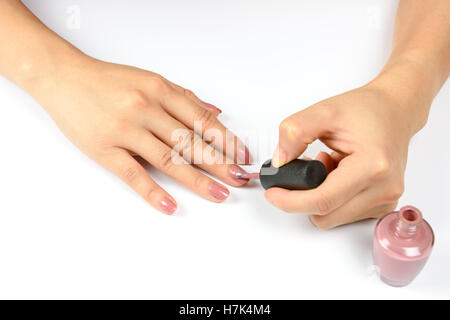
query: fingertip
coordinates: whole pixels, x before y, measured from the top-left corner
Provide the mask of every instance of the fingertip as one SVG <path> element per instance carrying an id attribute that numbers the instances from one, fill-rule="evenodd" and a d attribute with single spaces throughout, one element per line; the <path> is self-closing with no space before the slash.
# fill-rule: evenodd
<path id="1" fill-rule="evenodd" d="M 164 213 L 168 215 L 172 215 L 176 210 L 177 209 L 177 205 L 174 199 L 172 199 L 166 196 L 161 200 L 159 204 L 160 210 Z"/>
<path id="2" fill-rule="evenodd" d="M 317 216 L 311 215 L 309 215 L 308 218 L 309 222 L 316 228 L 318 228 L 317 223 L 316 225 L 315 218 Z"/>
<path id="3" fill-rule="evenodd" d="M 329 157 L 329 154 L 323 151 L 320 151 L 317 155 L 315 159 L 315 160 L 319 160 L 320 161 L 321 159 L 325 159 L 325 158 Z"/>
<path id="4" fill-rule="evenodd" d="M 234 164 L 229 166 L 228 173 L 231 178 L 231 185 L 238 187 L 242 186 L 248 183 L 249 179 L 243 177 L 248 174 L 245 170 L 240 167 L 240 166 Z"/>
<path id="5" fill-rule="evenodd" d="M 274 157 L 273 159 L 272 157 L 272 166 L 276 168 L 282 167 L 281 166 L 281 164 L 278 159 Z"/>
<path id="6" fill-rule="evenodd" d="M 267 201 L 272 204 L 273 204 L 273 189 L 275 188 L 271 188 L 267 189 L 264 193 L 264 196 Z"/>
<path id="7" fill-rule="evenodd" d="M 233 181 L 229 183 L 230 186 L 235 187 L 242 187 L 248 184 L 250 180 L 248 179 L 234 179 L 236 180 L 231 180 Z"/>
<path id="8" fill-rule="evenodd" d="M 319 152 L 315 159 L 316 160 L 321 162 L 325 167 L 328 173 L 330 173 L 334 168 L 334 161 L 328 153 L 322 151 L 320 152 Z"/>
<path id="9" fill-rule="evenodd" d="M 310 223 L 315 227 L 320 230 L 324 230 L 323 231 L 332 229 L 336 227 L 337 225 L 332 223 L 332 221 L 328 216 L 318 215 L 310 215 L 309 218 Z"/>
<path id="10" fill-rule="evenodd" d="M 330 155 L 331 157 L 336 158 L 340 157 L 341 156 L 338 152 L 334 151 L 332 151 Z"/>
<path id="11" fill-rule="evenodd" d="M 271 189 L 267 190 L 264 193 L 264 197 L 268 203 L 271 203 L 269 204 L 274 205 L 274 203 L 272 199 L 271 193 L 268 191 Z"/>
<path id="12" fill-rule="evenodd" d="M 222 110 L 214 105 L 206 102 L 204 102 L 204 104 L 206 107 L 208 109 L 217 116 L 218 115 L 222 113 Z"/>
<path id="13" fill-rule="evenodd" d="M 208 187 L 208 191 L 210 196 L 212 196 L 212 201 L 217 202 L 222 202 L 228 198 L 230 194 L 230 191 L 224 186 L 216 182 L 212 182 Z"/>
<path id="14" fill-rule="evenodd" d="M 284 150 L 279 146 L 277 146 L 277 147 L 272 158 L 272 166 L 276 168 L 278 168 L 284 165 L 287 161 L 287 154 L 285 150 Z"/>
<path id="15" fill-rule="evenodd" d="M 274 205 L 276 205 L 276 200 L 281 197 L 283 197 L 283 193 L 284 194 L 289 191 L 287 190 L 276 187 L 275 187 L 267 189 L 264 193 L 264 196 L 266 200 L 270 203 Z"/>
<path id="16" fill-rule="evenodd" d="M 298 191 L 289 190 L 277 187 L 274 187 L 267 190 L 264 195 L 266 199 L 269 203 L 285 212 L 290 213 L 300 213 L 303 211 L 299 209 L 298 197 L 295 196 L 298 195 Z"/>

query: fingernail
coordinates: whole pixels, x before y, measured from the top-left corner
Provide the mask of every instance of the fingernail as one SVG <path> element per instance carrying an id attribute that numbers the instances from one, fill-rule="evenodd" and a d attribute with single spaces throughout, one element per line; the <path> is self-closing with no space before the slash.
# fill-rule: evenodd
<path id="1" fill-rule="evenodd" d="M 228 189 L 221 185 L 216 183 L 211 183 L 208 189 L 209 193 L 216 199 L 220 201 L 224 201 L 229 195 L 230 194 Z"/>
<path id="2" fill-rule="evenodd" d="M 277 168 L 278 168 L 285 164 L 287 159 L 287 155 L 285 151 L 283 150 L 278 146 L 277 147 L 273 156 L 272 163 L 273 166 Z"/>
<path id="3" fill-rule="evenodd" d="M 240 164 L 246 164 L 246 165 L 254 163 L 253 162 L 253 158 L 247 147 L 242 143 L 238 143 L 237 150 L 237 163 Z"/>
<path id="4" fill-rule="evenodd" d="M 177 206 L 173 201 L 166 197 L 160 202 L 160 204 L 162 209 L 165 213 L 170 215 L 174 213 L 177 207 Z"/>
<path id="5" fill-rule="evenodd" d="M 222 113 L 222 110 L 215 106 L 209 103 L 204 102 L 205 106 L 212 111 L 219 114 Z"/>
<path id="6" fill-rule="evenodd" d="M 236 165 L 231 165 L 228 172 L 229 172 L 229 174 L 234 180 L 243 184 L 249 181 L 248 179 L 243 176 L 249 175 L 248 174 L 248 173 L 240 167 Z"/>
<path id="7" fill-rule="evenodd" d="M 311 160 L 313 159 L 307 156 L 302 156 L 301 159 L 310 160 Z"/>

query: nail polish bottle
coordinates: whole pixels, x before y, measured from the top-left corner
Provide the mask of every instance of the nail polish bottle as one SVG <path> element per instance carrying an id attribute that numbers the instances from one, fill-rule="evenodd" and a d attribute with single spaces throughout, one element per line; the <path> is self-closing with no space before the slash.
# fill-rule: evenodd
<path id="1" fill-rule="evenodd" d="M 375 229 L 373 245 L 373 255 L 374 263 L 379 269 L 381 280 L 392 286 L 399 287 L 408 285 L 420 272 L 424 266 L 432 250 L 434 243 L 434 235 L 431 227 L 423 218 L 421 212 L 416 208 L 412 206 L 406 206 L 397 211 L 389 214 L 378 221 Z"/>

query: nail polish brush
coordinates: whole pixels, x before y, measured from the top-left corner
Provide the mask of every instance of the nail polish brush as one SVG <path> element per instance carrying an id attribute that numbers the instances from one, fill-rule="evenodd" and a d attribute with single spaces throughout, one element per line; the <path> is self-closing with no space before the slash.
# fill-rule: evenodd
<path id="1" fill-rule="evenodd" d="M 325 166 L 320 161 L 314 160 L 296 159 L 278 168 L 272 166 L 271 160 L 269 158 L 261 167 L 259 173 L 240 173 L 236 176 L 240 179 L 259 179 L 262 186 L 266 190 L 272 187 L 278 187 L 291 190 L 309 190 L 317 187 L 325 180 L 327 173 Z"/>

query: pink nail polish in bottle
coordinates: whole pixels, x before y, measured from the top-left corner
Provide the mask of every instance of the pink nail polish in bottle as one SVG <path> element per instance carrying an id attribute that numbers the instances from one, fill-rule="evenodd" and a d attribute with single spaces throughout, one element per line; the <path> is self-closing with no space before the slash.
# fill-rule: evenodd
<path id="1" fill-rule="evenodd" d="M 412 206 L 404 206 L 399 211 L 391 213 L 378 221 L 375 230 L 373 246 L 373 255 L 374 263 L 379 269 L 381 279 L 386 283 L 392 286 L 399 287 L 408 285 L 419 273 L 424 266 L 432 250 L 434 243 L 434 235 L 431 227 L 422 217 L 421 212 L 416 208 Z"/>

